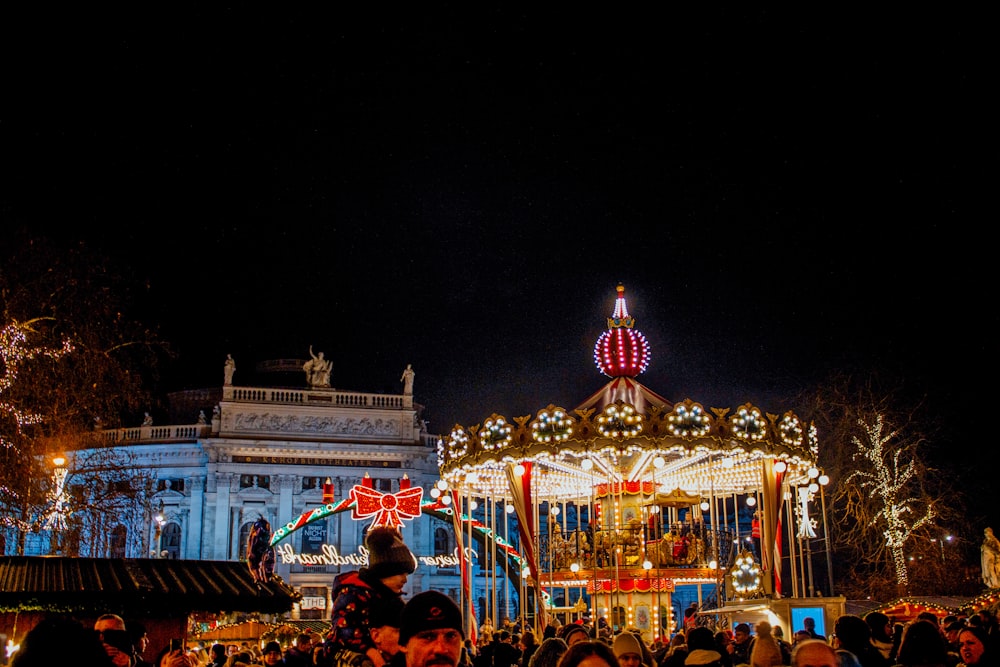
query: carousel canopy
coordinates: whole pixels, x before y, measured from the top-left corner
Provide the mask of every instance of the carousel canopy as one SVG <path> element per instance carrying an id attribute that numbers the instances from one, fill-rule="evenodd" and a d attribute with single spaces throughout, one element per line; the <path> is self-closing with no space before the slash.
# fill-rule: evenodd
<path id="1" fill-rule="evenodd" d="M 618 286 L 614 310 L 594 352 L 599 371 L 612 379 L 572 410 L 551 404 L 532 415 L 509 418 L 495 412 L 477 426 L 457 426 L 438 444 L 442 478 L 481 496 L 503 495 L 508 485 L 507 467 L 520 462 L 533 461 L 535 497 L 557 501 L 581 499 L 590 495 L 597 484 L 649 481 L 658 493 L 675 490 L 692 496 L 749 493 L 761 486 L 761 463 L 783 465 L 788 484 L 806 482 L 814 468 L 817 451 L 816 434 L 791 411 L 776 415 L 748 402 L 733 408 L 706 407 L 690 398 L 673 403 L 634 379 L 647 367 L 650 349 L 625 307 L 624 287 Z"/>

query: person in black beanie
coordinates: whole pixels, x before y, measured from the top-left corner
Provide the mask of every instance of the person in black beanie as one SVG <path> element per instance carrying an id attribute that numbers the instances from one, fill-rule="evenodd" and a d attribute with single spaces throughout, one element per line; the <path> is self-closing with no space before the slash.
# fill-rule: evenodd
<path id="1" fill-rule="evenodd" d="M 465 637 L 462 615 L 457 605 L 447 596 L 435 590 L 428 590 L 416 595 L 404 606 L 400 621 L 399 644 L 403 647 L 406 667 L 457 667 Z"/>
<path id="2" fill-rule="evenodd" d="M 335 578 L 332 592 L 331 629 L 327 635 L 323 650 L 316 658 L 325 665 L 333 665 L 333 656 L 345 648 L 368 657 L 374 667 L 383 667 L 386 661 L 372 639 L 371 624 L 373 609 L 399 606 L 402 590 L 410 574 L 416 569 L 416 561 L 395 527 L 377 526 L 370 529 L 365 539 L 365 546 L 368 552 L 368 566 L 357 571 L 342 573 Z"/>

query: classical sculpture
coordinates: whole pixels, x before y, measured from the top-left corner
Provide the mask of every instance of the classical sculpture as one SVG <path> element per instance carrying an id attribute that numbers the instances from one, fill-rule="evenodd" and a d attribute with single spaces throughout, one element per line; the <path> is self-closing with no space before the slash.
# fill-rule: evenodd
<path id="1" fill-rule="evenodd" d="M 404 395 L 412 395 L 413 391 L 413 384 L 415 375 L 415 371 L 413 371 L 411 364 L 408 364 L 406 368 L 403 372 L 400 381 L 404 382 L 404 389 L 403 391 Z"/>
<path id="2" fill-rule="evenodd" d="M 326 388 L 330 387 L 330 377 L 332 369 L 332 362 L 324 358 L 324 354 L 322 351 L 317 354 L 312 353 L 314 352 L 310 344 L 309 351 L 311 358 L 303 366 L 309 386 L 313 387 Z"/>
<path id="3" fill-rule="evenodd" d="M 990 589 L 1000 588 L 1000 540 L 995 536 L 992 527 L 987 527 L 984 531 L 985 536 L 981 548 L 982 581 Z"/>
<path id="4" fill-rule="evenodd" d="M 231 354 L 228 354 L 224 364 L 224 385 L 232 385 L 233 376 L 236 369 L 235 362 Z"/>
<path id="5" fill-rule="evenodd" d="M 153 419 L 148 411 L 144 413 L 144 417 L 142 422 L 142 426 L 153 426 Z"/>

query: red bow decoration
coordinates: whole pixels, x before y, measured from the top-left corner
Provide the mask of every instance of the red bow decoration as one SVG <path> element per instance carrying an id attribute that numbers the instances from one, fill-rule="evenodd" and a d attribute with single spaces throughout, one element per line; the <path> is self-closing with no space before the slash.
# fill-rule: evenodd
<path id="1" fill-rule="evenodd" d="M 349 499 L 355 502 L 352 511 L 352 518 L 356 520 L 370 517 L 375 515 L 373 526 L 380 526 L 401 527 L 404 519 L 413 519 L 420 515 L 423 489 L 419 487 L 404 489 L 395 494 L 382 492 L 360 485 L 354 485 L 349 493 Z"/>

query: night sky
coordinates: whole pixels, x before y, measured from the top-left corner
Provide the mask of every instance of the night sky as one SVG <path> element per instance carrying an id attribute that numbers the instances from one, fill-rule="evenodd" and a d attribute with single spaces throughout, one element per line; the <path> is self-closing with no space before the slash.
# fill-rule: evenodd
<path id="1" fill-rule="evenodd" d="M 166 389 L 219 386 L 226 353 L 237 359 L 236 385 L 257 382 L 252 365 L 271 358 L 307 358 L 309 344 L 332 360 L 335 388 L 397 393 L 406 363 L 416 370 L 415 392 L 434 433 L 480 422 L 494 411 L 512 418 L 554 403 L 570 409 L 604 384 L 591 356 L 622 282 L 631 314 L 652 345 L 653 362 L 640 381 L 667 398 L 730 408 L 752 400 L 767 410 L 836 369 L 892 371 L 947 424 L 940 452 L 988 441 L 966 423 L 993 400 L 984 391 L 996 374 L 997 315 L 990 298 L 996 261 L 991 236 L 996 146 L 982 17 L 953 8 L 906 16 L 742 9 L 644 13 L 465 8 L 436 12 L 390 9 L 251 14 L 230 10 L 180 12 L 5 17 L 0 145 L 2 225 L 26 225 L 40 234 L 83 239 L 108 252 L 149 289 L 141 311 L 181 352 Z"/>

